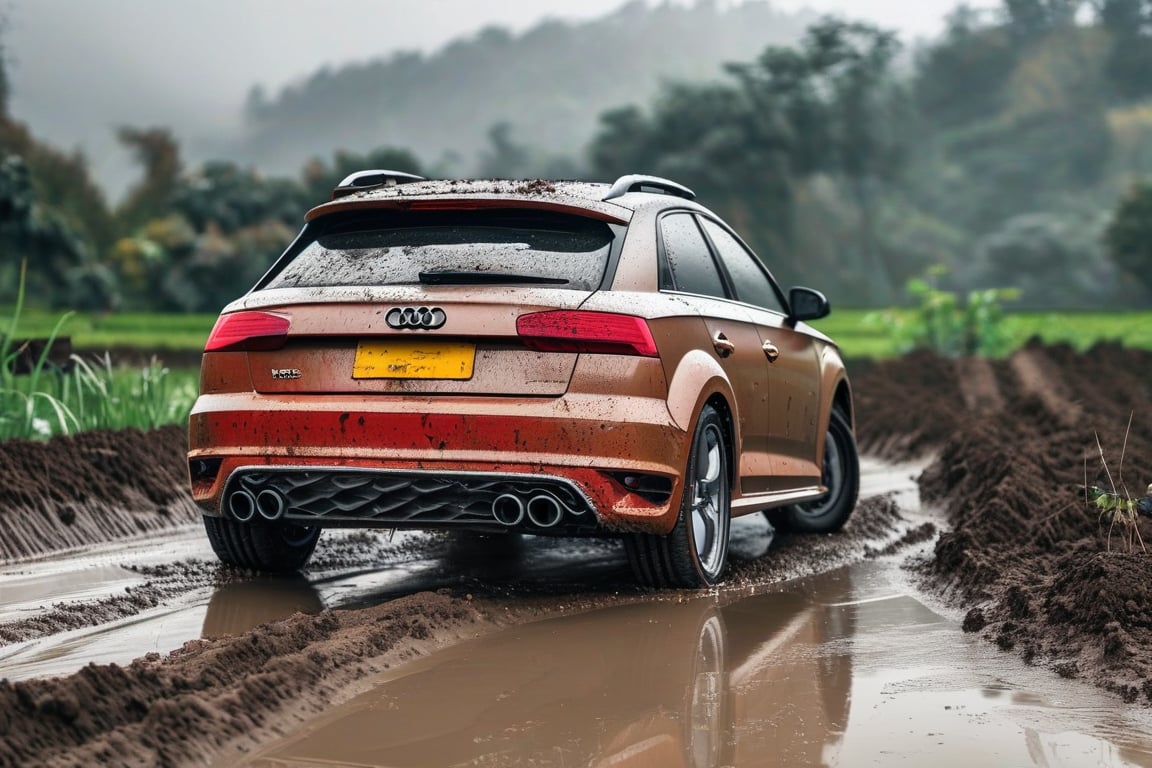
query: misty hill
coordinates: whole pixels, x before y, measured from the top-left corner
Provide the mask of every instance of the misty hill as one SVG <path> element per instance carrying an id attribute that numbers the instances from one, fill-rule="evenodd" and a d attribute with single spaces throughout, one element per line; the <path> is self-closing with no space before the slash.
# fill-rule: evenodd
<path id="1" fill-rule="evenodd" d="M 555 158 L 575 158 L 594 134 L 601 111 L 650 99 L 663 80 L 696 81 L 718 79 L 723 63 L 751 59 L 768 45 L 794 43 L 814 17 L 811 13 L 783 14 L 764 1 L 724 7 L 705 1 L 690 7 L 667 4 L 651 7 L 638 0 L 607 16 L 583 24 L 547 20 L 519 35 L 494 27 L 428 55 L 408 51 L 380 59 L 323 70 L 270 96 L 257 87 L 250 92 L 245 111 L 246 139 L 230 154 L 273 172 L 295 172 L 309 156 L 327 156 L 338 147 L 359 152 L 386 145 L 408 149 L 443 173 L 474 174 L 484 153 L 493 151 L 489 133 L 499 123 L 510 124 L 503 138 L 531 153 L 530 166 L 544 171 Z"/>

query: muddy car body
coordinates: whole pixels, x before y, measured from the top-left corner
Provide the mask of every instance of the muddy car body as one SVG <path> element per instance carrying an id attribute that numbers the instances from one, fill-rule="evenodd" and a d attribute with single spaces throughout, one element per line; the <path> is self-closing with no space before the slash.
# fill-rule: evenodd
<path id="1" fill-rule="evenodd" d="M 304 565 L 323 526 L 443 528 L 555 535 L 624 535 L 637 577 L 650 584 L 706 585 L 718 581 L 725 565 L 729 516 L 764 511 L 801 530 L 832 531 L 843 524 L 856 501 L 857 473 L 850 388 L 836 345 L 802 321 L 827 314 L 827 303 L 817 291 L 796 287 L 786 297 L 766 269 L 725 224 L 676 183 L 645 176 L 624 177 L 612 185 L 568 182 L 423 181 L 383 170 L 349 176 L 328 202 L 310 211 L 303 232 L 252 290 L 225 308 L 205 347 L 199 399 L 190 418 L 190 482 L 214 547 L 225 562 L 268 570 L 291 570 Z"/>

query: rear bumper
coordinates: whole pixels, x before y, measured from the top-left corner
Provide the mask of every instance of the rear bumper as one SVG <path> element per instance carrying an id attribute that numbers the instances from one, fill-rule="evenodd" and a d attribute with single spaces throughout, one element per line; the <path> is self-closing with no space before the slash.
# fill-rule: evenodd
<path id="1" fill-rule="evenodd" d="M 409 399 L 326 396 L 273 396 L 244 393 L 200 396 L 190 418 L 189 460 L 220 460 L 214 475 L 192 477 L 193 497 L 208 515 L 230 514 L 227 499 L 246 483 L 255 496 L 269 480 L 260 474 L 273 474 L 279 492 L 305 485 L 322 490 L 346 480 L 362 489 L 342 496 L 353 499 L 317 514 L 324 505 L 287 513 L 285 519 L 327 526 L 514 528 L 534 533 L 593 535 L 622 531 L 669 532 L 674 524 L 680 497 L 680 477 L 686 462 L 688 436 L 672 420 L 662 399 L 573 395 L 555 399 L 434 398 Z M 535 526 L 527 514 L 516 526 L 503 525 L 490 514 L 494 498 L 509 492 L 528 505 L 533 484 L 543 487 L 571 507 L 584 507 L 587 515 L 565 515 L 563 525 Z M 634 493 L 621 484 L 621 472 L 667 478 L 670 492 L 665 499 Z M 398 482 L 399 495 L 412 503 L 398 505 L 385 500 L 387 489 Z"/>

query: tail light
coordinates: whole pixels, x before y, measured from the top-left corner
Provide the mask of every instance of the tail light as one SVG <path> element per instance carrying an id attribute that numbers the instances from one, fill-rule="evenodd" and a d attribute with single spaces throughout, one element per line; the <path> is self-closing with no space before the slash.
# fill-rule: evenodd
<path id="1" fill-rule="evenodd" d="M 560 351 L 634 355 L 649 357 L 658 357 L 657 348 L 647 323 L 643 318 L 627 315 L 586 311 L 549 311 L 522 315 L 517 318 L 517 333 L 529 348 L 547 351 Z"/>
<path id="2" fill-rule="evenodd" d="M 204 351 L 250 351 L 279 349 L 284 343 L 292 321 L 287 317 L 267 312 L 251 311 L 243 311 L 219 316 L 206 342 Z"/>

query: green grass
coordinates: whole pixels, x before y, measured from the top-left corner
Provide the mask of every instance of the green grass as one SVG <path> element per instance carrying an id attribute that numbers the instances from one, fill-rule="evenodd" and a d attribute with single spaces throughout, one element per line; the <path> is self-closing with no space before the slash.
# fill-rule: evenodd
<path id="1" fill-rule="evenodd" d="M 89 313 L 75 313 L 63 323 L 60 334 L 71 337 L 73 346 L 78 349 L 134 348 L 149 351 L 201 351 L 217 315 L 125 313 L 100 316 Z M 1010 313 L 1003 322 L 1016 347 L 1035 335 L 1049 343 L 1067 342 L 1081 351 L 1100 341 L 1119 341 L 1130 347 L 1152 349 L 1152 312 L 1054 312 Z M 838 342 L 847 358 L 883 358 L 900 355 L 898 344 L 884 328 L 866 321 L 867 316 L 879 314 L 877 310 L 844 309 L 834 308 L 831 316 L 813 324 Z M 24 308 L 20 318 L 19 332 L 22 337 L 47 337 L 60 317 L 59 313 Z M 913 310 L 888 310 L 911 321 Z M 0 317 L 12 316 L 12 308 L 0 308 Z"/>
<path id="2" fill-rule="evenodd" d="M 218 315 L 198 314 L 119 313 L 104 315 L 89 313 L 73 313 L 62 325 L 59 335 L 71 337 L 73 348 L 99 350 L 123 347 L 154 351 L 201 351 Z M 62 313 L 48 310 L 23 308 L 19 320 L 18 332 L 21 337 L 48 337 Z M 13 317 L 13 307 L 0 308 L 0 317 Z"/>
<path id="3" fill-rule="evenodd" d="M 154 428 L 168 424 L 185 424 L 198 390 L 199 376 L 196 370 L 170 370 L 157 364 L 137 368 L 112 366 L 106 358 L 102 361 L 74 356 L 75 369 L 66 373 L 43 367 L 31 375 L 13 376 L 0 373 L 0 439 L 18 438 L 33 439 L 97 429 Z"/>
<path id="4" fill-rule="evenodd" d="M 1009 313 L 1004 320 L 1004 329 L 1012 340 L 1012 347 L 1020 347 L 1029 339 L 1035 336 L 1047 343 L 1067 343 L 1079 350 L 1084 350 L 1102 341 L 1116 341 L 1133 348 L 1152 349 L 1152 312 L 1067 312 L 1051 313 Z M 838 342 L 846 358 L 886 358 L 901 355 L 897 340 L 881 325 L 870 320 L 879 311 L 835 308 L 830 316 L 812 324 Z M 910 322 L 914 317 L 913 310 L 886 310 Z"/>
<path id="5" fill-rule="evenodd" d="M 101 359 L 72 354 L 70 370 L 62 370 L 48 361 L 52 340 L 70 332 L 69 325 L 77 320 L 73 312 L 52 318 L 24 310 L 26 264 L 22 264 L 16 305 L 11 309 L 9 321 L 0 325 L 0 439 L 19 438 L 43 438 L 95 429 L 153 428 L 168 424 L 186 422 L 198 390 L 198 372 L 192 370 L 175 373 L 155 362 L 141 368 L 114 367 L 108 354 Z M 27 374 L 16 375 L 14 364 L 22 351 L 18 339 L 41 336 L 49 341 Z M 149 334 L 171 332 L 172 325 L 152 318 Z M 171 316 L 172 320 L 183 321 L 187 318 Z"/>

